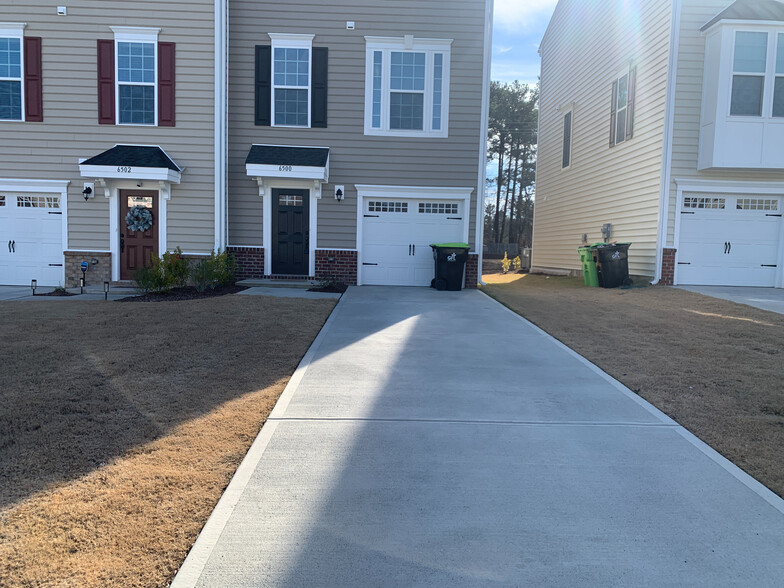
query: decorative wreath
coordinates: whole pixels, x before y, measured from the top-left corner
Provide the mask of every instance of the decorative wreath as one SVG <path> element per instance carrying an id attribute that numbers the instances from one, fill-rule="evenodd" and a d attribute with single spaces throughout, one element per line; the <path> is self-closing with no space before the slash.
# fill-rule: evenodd
<path id="1" fill-rule="evenodd" d="M 149 209 L 138 204 L 130 209 L 125 218 L 128 230 L 133 231 L 146 231 L 153 225 L 153 218 Z"/>

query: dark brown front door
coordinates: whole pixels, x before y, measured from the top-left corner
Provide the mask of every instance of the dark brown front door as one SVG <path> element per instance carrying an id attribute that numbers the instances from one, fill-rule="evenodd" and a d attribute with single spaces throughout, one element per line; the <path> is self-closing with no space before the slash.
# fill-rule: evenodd
<path id="1" fill-rule="evenodd" d="M 149 267 L 153 256 L 158 256 L 158 191 L 130 190 L 120 190 L 120 279 L 125 280 L 132 280 L 134 272 L 142 266 Z M 152 226 L 143 231 L 130 231 L 125 217 L 133 206 L 142 206 L 150 210 L 152 217 Z"/>
<path id="2" fill-rule="evenodd" d="M 296 190 L 272 189 L 272 226 L 273 244 L 272 273 L 307 276 L 309 267 L 308 261 L 309 243 L 309 190 Z"/>

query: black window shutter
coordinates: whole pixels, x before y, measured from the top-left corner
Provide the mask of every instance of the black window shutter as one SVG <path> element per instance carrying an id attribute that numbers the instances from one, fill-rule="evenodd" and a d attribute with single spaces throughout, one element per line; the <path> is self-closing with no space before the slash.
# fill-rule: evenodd
<path id="1" fill-rule="evenodd" d="M 328 48 L 324 47 L 314 47 L 312 50 L 312 76 L 311 99 L 311 127 L 322 128 L 327 127 L 328 52 Z"/>
<path id="2" fill-rule="evenodd" d="M 615 145 L 616 124 L 617 102 L 618 82 L 617 80 L 612 83 L 611 102 L 611 112 L 610 135 L 610 139 L 609 143 L 610 147 Z"/>
<path id="3" fill-rule="evenodd" d="M 255 51 L 255 125 L 264 126 L 271 126 L 271 46 L 267 45 L 257 45 Z"/>
<path id="4" fill-rule="evenodd" d="M 562 167 L 564 168 L 570 166 L 571 141 L 572 113 L 568 112 L 564 117 L 564 131 L 562 155 Z"/>
<path id="5" fill-rule="evenodd" d="M 635 67 L 630 68 L 628 85 L 627 108 L 627 123 L 625 140 L 632 139 L 633 134 L 634 118 L 634 111 L 636 87 L 636 65 Z"/>

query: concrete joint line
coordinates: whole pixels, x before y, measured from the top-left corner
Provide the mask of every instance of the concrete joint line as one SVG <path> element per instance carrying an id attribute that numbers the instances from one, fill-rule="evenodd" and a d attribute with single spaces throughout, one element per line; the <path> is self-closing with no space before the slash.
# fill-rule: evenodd
<path id="1" fill-rule="evenodd" d="M 670 428 L 675 429 L 682 427 L 676 423 L 660 423 L 638 422 L 631 421 L 625 422 L 557 421 L 528 421 L 506 420 L 470 420 L 448 419 L 415 419 L 393 418 L 361 418 L 339 417 L 283 417 L 267 420 L 278 422 L 346 422 L 369 423 L 377 422 L 382 423 L 417 423 L 450 424 L 497 425 L 536 426 L 592 427 L 626 427 L 649 428 Z"/>

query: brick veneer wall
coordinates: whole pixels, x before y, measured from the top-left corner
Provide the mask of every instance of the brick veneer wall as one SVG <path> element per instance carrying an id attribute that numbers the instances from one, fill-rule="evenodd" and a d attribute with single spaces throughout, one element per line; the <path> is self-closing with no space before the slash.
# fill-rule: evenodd
<path id="1" fill-rule="evenodd" d="M 673 285 L 674 281 L 674 274 L 676 253 L 676 249 L 672 248 L 663 248 L 662 253 L 662 268 L 660 284 L 663 285 Z"/>
<path id="2" fill-rule="evenodd" d="M 315 254 L 315 279 L 322 280 L 332 275 L 338 280 L 348 285 L 357 285 L 357 261 L 358 263 L 357 251 L 329 250 L 316 249 Z"/>
<path id="3" fill-rule="evenodd" d="M 64 253 L 65 259 L 65 288 L 79 287 L 82 275 L 81 266 L 81 261 L 87 261 L 89 265 L 85 277 L 86 285 L 102 285 L 106 281 L 111 281 L 111 254 L 104 252 L 89 252 L 81 251 L 77 252 L 67 251 Z M 97 263 L 93 264 L 94 259 Z"/>
<path id="4" fill-rule="evenodd" d="M 260 279 L 264 277 L 264 249 L 251 247 L 228 247 L 227 251 L 234 256 L 236 263 L 235 273 L 238 280 L 247 279 Z"/>
<path id="5" fill-rule="evenodd" d="M 465 273 L 465 288 L 477 288 L 478 284 L 478 254 L 469 254 L 466 262 Z"/>

